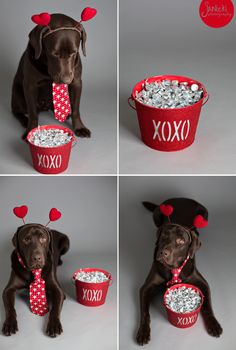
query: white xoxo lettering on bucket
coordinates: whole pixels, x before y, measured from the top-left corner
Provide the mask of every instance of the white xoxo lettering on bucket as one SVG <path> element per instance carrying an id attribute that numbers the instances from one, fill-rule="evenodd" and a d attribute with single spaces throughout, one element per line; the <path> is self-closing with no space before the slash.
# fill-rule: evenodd
<path id="1" fill-rule="evenodd" d="M 176 324 L 181 325 L 185 325 L 192 324 L 196 321 L 197 317 L 197 314 L 195 314 L 195 315 L 187 317 L 178 317 L 178 323 Z"/>
<path id="2" fill-rule="evenodd" d="M 190 121 L 188 120 L 182 121 L 181 119 L 179 122 L 173 121 L 173 125 L 172 123 L 168 121 L 163 121 L 165 122 L 159 121 L 158 121 L 157 125 L 155 120 L 153 120 L 154 132 L 153 137 L 154 141 L 157 137 L 159 141 L 161 141 L 172 142 L 176 140 L 178 141 L 182 140 L 183 141 L 187 139 L 189 134 L 190 128 Z"/>
<path id="3" fill-rule="evenodd" d="M 83 287 L 83 300 L 90 301 L 100 301 L 102 298 L 102 290 L 96 290 L 84 289 Z"/>
<path id="4" fill-rule="evenodd" d="M 40 166 L 46 168 L 60 168 L 62 163 L 62 156 L 60 155 L 48 155 L 38 154 L 37 152 L 38 162 L 38 166 Z"/>

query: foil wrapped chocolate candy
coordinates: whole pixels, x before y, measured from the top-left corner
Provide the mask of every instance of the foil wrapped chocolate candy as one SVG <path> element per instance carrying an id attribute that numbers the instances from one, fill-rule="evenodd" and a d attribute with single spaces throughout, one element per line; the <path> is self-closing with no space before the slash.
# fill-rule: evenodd
<path id="1" fill-rule="evenodd" d="M 94 271 L 88 272 L 81 270 L 83 271 L 78 272 L 75 278 L 76 279 L 83 282 L 92 283 L 98 283 L 107 282 L 109 279 L 109 277 L 105 274 L 104 273 L 99 271 Z"/>
<path id="2" fill-rule="evenodd" d="M 71 141 L 72 137 L 71 135 L 70 135 L 66 132 L 60 129 L 42 129 L 41 130 L 40 125 L 35 132 L 33 132 L 29 141 L 35 145 L 37 146 L 51 148 L 61 146 L 66 144 Z"/>
<path id="3" fill-rule="evenodd" d="M 136 99 L 140 102 L 144 104 L 148 105 L 152 107 L 165 109 L 168 108 L 174 109 L 175 108 L 181 108 L 186 107 L 192 105 L 200 100 L 203 96 L 203 90 L 197 83 L 189 84 L 186 82 L 180 82 L 177 80 L 170 80 L 166 79 L 161 81 L 148 82 L 148 80 L 145 81 L 140 92 L 136 91 Z"/>
<path id="4" fill-rule="evenodd" d="M 188 287 L 183 286 L 178 288 L 169 290 L 169 293 L 167 293 L 165 301 L 167 306 L 173 311 L 177 313 L 188 313 L 193 311 L 199 308 L 201 304 L 202 300 L 202 299 L 199 293 L 195 289 Z"/>

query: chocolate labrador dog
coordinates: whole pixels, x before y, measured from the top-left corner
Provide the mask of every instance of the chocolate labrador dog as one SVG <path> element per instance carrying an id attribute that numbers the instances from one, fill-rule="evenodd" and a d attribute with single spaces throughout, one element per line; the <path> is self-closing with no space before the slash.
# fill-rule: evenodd
<path id="1" fill-rule="evenodd" d="M 63 332 L 60 320 L 60 314 L 65 296 L 57 280 L 56 271 L 57 265 L 62 265 L 61 256 L 69 250 L 69 239 L 66 235 L 39 224 L 27 224 L 18 228 L 17 232 L 13 235 L 13 245 L 16 247 L 11 256 L 12 269 L 9 281 L 3 292 L 3 300 L 6 314 L 6 318 L 2 328 L 3 335 L 9 336 L 16 333 L 18 330 L 16 311 L 14 307 L 15 301 L 15 292 L 20 289 L 29 288 L 30 283 L 34 280 L 31 270 L 38 269 L 42 269 L 42 273 L 41 277 L 45 281 L 46 291 L 51 294 L 51 301 L 52 305 L 46 330 L 46 333 L 51 337 L 55 337 Z M 18 259 L 20 255 L 23 262 Z"/>
<path id="2" fill-rule="evenodd" d="M 72 114 L 71 114 L 73 130 L 77 136 L 84 137 L 90 137 L 90 132 L 84 125 L 80 116 L 80 102 L 82 86 L 81 73 L 82 75 L 82 66 L 79 49 L 81 43 L 83 55 L 86 56 L 85 44 L 87 35 L 82 24 L 78 25 L 77 21 L 63 14 L 52 14 L 50 24 L 50 36 L 48 27 L 38 25 L 30 32 L 28 45 L 20 61 L 18 69 L 13 83 L 12 94 L 12 111 L 26 130 L 23 136 L 24 139 L 30 130 L 38 126 L 38 115 L 40 111 L 53 110 L 52 91 L 52 83 L 63 84 L 68 84 Z"/>
<path id="3" fill-rule="evenodd" d="M 174 209 L 169 222 L 167 217 L 162 214 L 159 206 L 148 202 L 143 202 L 144 207 L 153 212 L 154 222 L 158 228 L 157 233 L 157 240 L 155 248 L 153 264 L 146 280 L 140 291 L 140 300 L 141 316 L 139 329 L 136 337 L 138 344 L 142 345 L 147 344 L 150 340 L 150 317 L 149 310 L 151 300 L 158 288 L 165 287 L 167 282 L 172 278 L 171 269 L 180 267 L 189 255 L 189 259 L 179 275 L 183 282 L 197 286 L 202 292 L 204 296 L 204 301 L 201 310 L 207 332 L 214 337 L 218 337 L 222 334 L 222 329 L 213 312 L 211 302 L 210 288 L 207 282 L 199 272 L 196 267 L 195 260 L 195 253 L 201 246 L 197 229 L 193 227 L 193 221 L 196 215 L 201 215 L 206 221 L 208 217 L 208 212 L 205 207 L 193 200 L 182 198 L 167 199 L 163 204 L 170 204 Z"/>

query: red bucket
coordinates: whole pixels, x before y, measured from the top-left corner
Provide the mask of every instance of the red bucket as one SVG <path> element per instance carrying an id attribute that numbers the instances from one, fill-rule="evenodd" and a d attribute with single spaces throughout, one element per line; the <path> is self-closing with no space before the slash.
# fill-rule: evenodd
<path id="1" fill-rule="evenodd" d="M 138 118 L 141 134 L 141 138 L 146 145 L 156 150 L 163 151 L 177 151 L 185 148 L 191 145 L 194 141 L 200 114 L 202 106 L 208 101 L 209 96 L 204 86 L 199 82 L 188 77 L 172 75 L 162 75 L 160 76 L 154 76 L 143 80 L 136 84 L 133 89 L 131 97 L 128 100 L 129 105 L 136 110 Z M 190 106 L 172 109 L 170 108 L 163 109 L 145 105 L 136 99 L 136 92 L 140 92 L 145 81 L 152 82 L 166 80 L 164 79 L 173 80 L 177 80 L 180 82 L 188 82 L 188 84 L 198 84 L 199 87 L 203 89 L 203 97 L 197 102 Z M 131 100 L 135 102 L 135 107 L 131 104 Z"/>
<path id="2" fill-rule="evenodd" d="M 35 145 L 30 141 L 32 134 L 39 128 L 35 128 L 30 131 L 27 136 L 27 140 L 29 144 L 32 157 L 33 166 L 38 172 L 46 174 L 57 174 L 62 172 L 66 170 L 68 166 L 72 145 L 72 142 L 75 141 L 74 133 L 69 129 L 62 126 L 54 125 L 45 125 L 40 127 L 40 129 L 58 129 L 62 130 L 72 136 L 71 141 L 61 146 L 53 147 L 43 147 Z"/>
<path id="3" fill-rule="evenodd" d="M 204 300 L 204 297 L 201 291 L 195 286 L 188 284 L 184 284 L 180 283 L 182 284 L 176 284 L 167 289 L 164 295 L 164 304 L 166 308 L 168 319 L 170 323 L 176 327 L 181 328 L 188 328 L 192 326 L 196 323 L 198 316 Z M 196 291 L 200 294 L 201 298 L 201 305 L 195 310 L 191 312 L 187 313 L 178 313 L 170 309 L 168 305 L 166 305 L 166 296 L 169 292 L 171 290 L 176 289 L 183 286 L 194 289 Z"/>
<path id="4" fill-rule="evenodd" d="M 96 268 L 85 268 L 83 269 L 79 269 L 75 271 L 73 275 L 73 279 L 75 283 L 76 289 L 76 293 L 77 301 L 81 304 L 87 306 L 94 307 L 102 305 L 105 303 L 107 293 L 108 289 L 112 282 L 112 277 L 110 273 L 104 270 Z M 98 283 L 90 283 L 81 281 L 77 279 L 76 280 L 77 273 L 82 271 L 87 272 L 91 272 L 96 271 L 103 272 L 108 278 L 108 280 L 104 282 Z"/>

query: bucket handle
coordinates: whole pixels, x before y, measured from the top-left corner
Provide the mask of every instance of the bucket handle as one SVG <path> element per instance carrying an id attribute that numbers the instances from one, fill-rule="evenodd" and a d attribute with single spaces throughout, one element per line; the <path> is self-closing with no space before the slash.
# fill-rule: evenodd
<path id="1" fill-rule="evenodd" d="M 76 146 L 77 142 L 77 140 L 75 138 L 72 142 L 72 148 Z"/>
<path id="2" fill-rule="evenodd" d="M 108 277 L 109 279 L 109 286 L 111 286 L 112 285 L 114 281 L 113 282 L 112 276 L 110 273 Z"/>
<path id="3" fill-rule="evenodd" d="M 133 101 L 133 99 L 131 95 L 128 99 L 128 103 L 131 108 L 135 110 L 137 109 L 131 104 L 131 101 Z"/>
<path id="4" fill-rule="evenodd" d="M 74 131 L 72 135 L 72 141 L 71 139 L 72 143 L 72 148 L 75 147 L 76 143 L 77 145 L 77 140 L 75 136 Z"/>
<path id="5" fill-rule="evenodd" d="M 202 106 L 203 106 L 208 102 L 210 95 L 209 97 L 209 93 L 207 93 L 207 94 L 204 101 L 203 102 Z"/>

